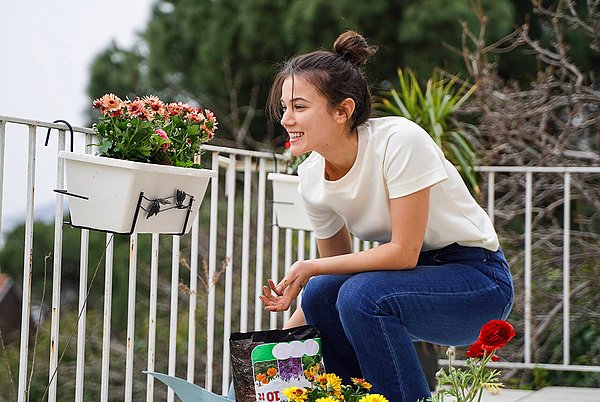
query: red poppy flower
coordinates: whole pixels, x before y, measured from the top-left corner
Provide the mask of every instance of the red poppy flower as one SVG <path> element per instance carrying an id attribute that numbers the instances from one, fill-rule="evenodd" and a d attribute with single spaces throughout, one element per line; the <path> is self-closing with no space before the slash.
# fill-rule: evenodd
<path id="1" fill-rule="evenodd" d="M 502 320 L 491 320 L 483 326 L 480 332 L 479 337 L 477 342 L 481 343 L 481 348 L 486 351 L 489 352 L 500 349 L 510 341 L 516 334 L 512 325 L 506 321 Z"/>
<path id="2" fill-rule="evenodd" d="M 484 350 L 482 348 L 480 341 L 476 341 L 475 343 L 471 345 L 466 353 L 467 356 L 473 358 L 483 358 L 484 354 Z M 498 361 L 499 357 L 495 355 L 494 354 L 491 358 L 492 361 Z"/>
<path id="3" fill-rule="evenodd" d="M 291 144 L 289 140 L 285 142 L 284 147 L 285 149 L 289 149 L 291 146 Z"/>

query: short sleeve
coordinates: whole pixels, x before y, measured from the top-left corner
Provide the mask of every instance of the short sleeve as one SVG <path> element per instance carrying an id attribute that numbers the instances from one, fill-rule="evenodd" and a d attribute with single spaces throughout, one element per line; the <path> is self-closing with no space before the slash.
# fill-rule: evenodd
<path id="1" fill-rule="evenodd" d="M 444 158 L 441 151 L 429 136 L 426 131 L 413 122 L 390 134 L 387 140 L 384 156 L 383 171 L 387 185 L 390 199 L 405 196 L 434 185 L 448 178 L 443 162 Z"/>
<path id="2" fill-rule="evenodd" d="M 313 227 L 313 231 L 317 239 L 326 239 L 331 237 L 337 233 L 345 224 L 345 220 L 332 209 L 326 206 L 316 204 L 308 200 L 304 195 L 301 189 L 301 183 L 299 189 L 308 216 Z"/>

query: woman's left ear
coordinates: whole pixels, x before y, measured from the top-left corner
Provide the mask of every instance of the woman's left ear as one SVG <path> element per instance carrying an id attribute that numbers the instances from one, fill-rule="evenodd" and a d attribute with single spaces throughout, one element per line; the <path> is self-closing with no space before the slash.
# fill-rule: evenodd
<path id="1" fill-rule="evenodd" d="M 337 111 L 337 118 L 338 122 L 343 123 L 351 119 L 351 117 L 355 110 L 356 106 L 354 100 L 350 98 L 345 98 L 339 105 Z"/>

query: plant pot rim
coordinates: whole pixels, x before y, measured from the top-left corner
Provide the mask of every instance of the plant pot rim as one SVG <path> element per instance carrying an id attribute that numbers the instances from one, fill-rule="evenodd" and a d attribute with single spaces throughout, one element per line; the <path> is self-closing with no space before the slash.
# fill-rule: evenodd
<path id="1" fill-rule="evenodd" d="M 205 176 L 216 177 L 218 173 L 213 170 L 207 169 L 198 169 L 148 163 L 117 159 L 89 154 L 83 154 L 66 151 L 59 151 L 59 158 L 68 159 L 77 161 L 93 163 L 110 166 L 115 166 L 126 169 L 143 171 L 147 172 L 166 173 L 185 176 Z"/>

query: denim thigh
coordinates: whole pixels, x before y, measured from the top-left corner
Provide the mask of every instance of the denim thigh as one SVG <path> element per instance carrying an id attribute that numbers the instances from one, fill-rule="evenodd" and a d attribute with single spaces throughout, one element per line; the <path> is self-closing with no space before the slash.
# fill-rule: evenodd
<path id="1" fill-rule="evenodd" d="M 482 325 L 492 319 L 505 319 L 509 314 L 513 301 L 513 285 L 508 265 L 501 250 L 494 252 L 482 248 L 468 247 L 453 244 L 442 249 L 422 252 L 417 266 L 411 270 L 377 271 L 359 273 L 348 278 L 339 289 L 337 308 L 344 323 L 344 318 L 364 314 L 375 316 L 397 316 L 413 340 L 424 340 L 434 343 L 452 345 L 467 345 L 475 340 Z M 344 324 L 345 330 L 354 331 L 353 326 L 361 327 L 361 323 L 353 322 L 354 326 Z M 355 328 L 360 331 L 368 331 L 368 328 Z"/>
<path id="2" fill-rule="evenodd" d="M 501 319 L 506 319 L 511 311 L 514 300 L 514 287 L 509 265 L 501 247 L 496 251 L 492 251 L 483 248 L 462 246 L 455 243 L 441 249 L 423 252 L 420 255 L 418 265 L 422 265 L 437 266 L 451 264 L 463 264 L 468 265 L 476 269 L 490 280 L 497 285 L 499 291 L 503 294 L 506 299 L 506 303 L 502 310 Z"/>

